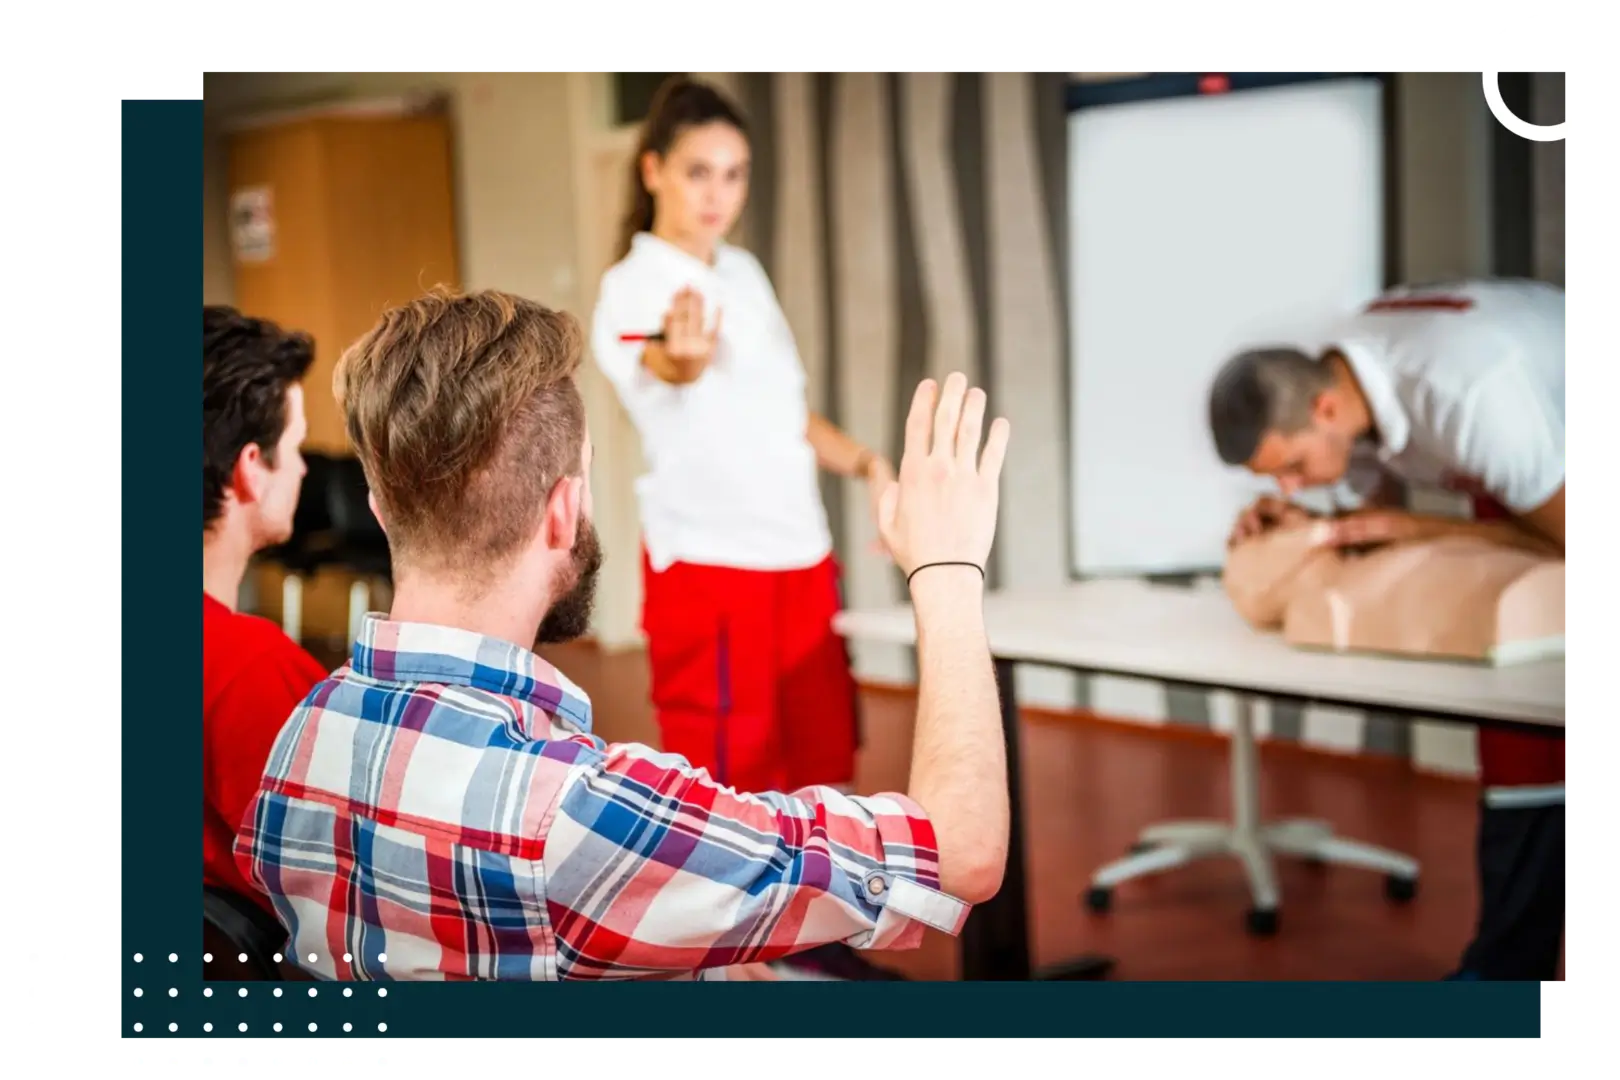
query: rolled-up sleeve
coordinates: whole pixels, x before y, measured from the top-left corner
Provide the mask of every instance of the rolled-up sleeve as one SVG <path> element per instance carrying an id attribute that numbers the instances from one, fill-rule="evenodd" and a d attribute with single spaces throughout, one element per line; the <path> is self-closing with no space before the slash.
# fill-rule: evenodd
<path id="1" fill-rule="evenodd" d="M 931 823 L 922 808 L 904 795 L 850 796 L 819 786 L 790 794 L 740 795 L 678 757 L 635 746 L 612 746 L 576 765 L 549 815 L 542 866 L 544 892 L 562 977 L 580 979 L 632 978 L 774 960 L 818 945 L 840 941 L 865 950 L 915 948 L 928 926 L 952 935 L 960 933 L 969 905 L 940 891 L 937 848 Z"/>

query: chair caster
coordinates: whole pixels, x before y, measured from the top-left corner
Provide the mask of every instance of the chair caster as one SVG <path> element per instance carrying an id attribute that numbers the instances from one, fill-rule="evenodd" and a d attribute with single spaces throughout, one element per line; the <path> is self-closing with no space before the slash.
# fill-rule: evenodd
<path id="1" fill-rule="evenodd" d="M 1250 909 L 1246 914 L 1246 923 L 1248 932 L 1256 936 L 1270 936 L 1276 933 L 1278 924 L 1278 911 L 1274 909 Z"/>
<path id="2" fill-rule="evenodd" d="M 1137 840 L 1129 846 L 1128 853 L 1132 855 L 1138 855 L 1155 849 L 1158 845 L 1146 840 Z"/>
<path id="3" fill-rule="evenodd" d="M 1091 911 L 1099 913 L 1107 912 L 1111 908 L 1112 889 L 1108 887 L 1094 886 L 1087 890 L 1085 901 L 1087 906 Z"/>
<path id="4" fill-rule="evenodd" d="M 1387 898 L 1395 902 L 1404 902 L 1409 901 L 1417 895 L 1418 883 L 1417 879 L 1390 874 L 1385 877 L 1385 890 Z"/>

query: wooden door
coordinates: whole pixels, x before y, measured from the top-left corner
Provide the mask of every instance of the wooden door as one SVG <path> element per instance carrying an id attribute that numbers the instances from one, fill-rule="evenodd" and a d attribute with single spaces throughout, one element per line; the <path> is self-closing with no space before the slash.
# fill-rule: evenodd
<path id="1" fill-rule="evenodd" d="M 370 327 L 385 307 L 407 301 L 436 284 L 459 287 L 449 121 L 442 112 L 410 112 L 406 103 L 392 109 L 375 107 L 338 109 L 234 133 L 229 140 L 229 182 L 233 207 L 257 205 L 268 209 L 269 239 L 248 249 L 232 244 L 236 304 L 244 313 L 312 334 L 317 355 L 305 382 L 309 450 L 339 455 L 351 452 L 332 388 L 332 377 L 343 350 Z"/>
<path id="2" fill-rule="evenodd" d="M 335 264 L 325 181 L 324 150 L 321 132 L 313 122 L 257 128 L 231 135 L 227 150 L 235 306 L 249 316 L 275 321 L 285 329 L 307 332 L 315 339 L 316 359 L 305 385 L 310 448 L 341 453 L 343 427 L 330 400 L 331 373 L 340 349 L 334 289 Z M 249 225 L 238 219 L 255 212 L 262 217 L 262 235 L 249 236 Z"/>
<path id="3" fill-rule="evenodd" d="M 244 232 L 232 221 L 232 265 L 236 306 L 243 312 L 313 336 L 316 358 L 304 382 L 308 429 L 306 450 L 338 456 L 353 453 L 333 390 L 333 373 L 345 348 L 370 328 L 385 307 L 407 301 L 436 284 L 459 287 L 450 127 L 446 114 L 405 101 L 356 103 L 306 113 L 229 134 L 227 179 L 234 208 L 259 215 L 261 229 Z M 305 642 L 343 641 L 347 632 L 351 575 L 329 567 L 306 579 L 303 590 L 301 629 Z M 257 612 L 273 619 L 281 618 L 282 569 L 266 562 L 254 570 Z"/>

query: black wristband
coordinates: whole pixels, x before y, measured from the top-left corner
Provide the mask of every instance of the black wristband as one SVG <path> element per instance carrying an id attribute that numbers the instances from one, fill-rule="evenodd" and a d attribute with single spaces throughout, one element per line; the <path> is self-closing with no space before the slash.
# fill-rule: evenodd
<path id="1" fill-rule="evenodd" d="M 984 568 L 975 563 L 963 561 L 941 561 L 923 564 L 913 569 L 907 576 L 906 580 L 908 588 L 913 578 L 924 569 L 941 566 L 964 566 L 973 568 L 981 574 L 981 580 L 985 578 Z"/>

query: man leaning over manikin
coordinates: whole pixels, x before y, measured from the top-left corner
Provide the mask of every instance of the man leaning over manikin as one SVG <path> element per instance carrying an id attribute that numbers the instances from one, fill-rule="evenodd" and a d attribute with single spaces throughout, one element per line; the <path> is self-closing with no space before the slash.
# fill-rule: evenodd
<path id="1" fill-rule="evenodd" d="M 1245 510 L 1234 525 L 1228 589 L 1251 618 L 1282 619 L 1285 632 L 1303 643 L 1504 660 L 1545 655 L 1562 649 L 1562 563 L 1565 540 L 1565 297 L 1561 287 L 1524 280 L 1468 280 L 1389 289 L 1322 336 L 1331 344 L 1313 356 L 1287 345 L 1253 348 L 1229 360 L 1209 389 L 1209 421 L 1221 460 L 1276 479 L 1283 497 L 1266 496 Z M 1563 735 L 1484 726 L 1479 732 L 1480 779 L 1485 791 L 1549 800 L 1497 805 L 1482 797 L 1478 845 L 1481 917 L 1454 977 L 1466 979 L 1555 979 L 1563 946 Z M 1303 488 L 1353 481 L 1359 473 L 1367 509 L 1318 521 L 1289 498 Z M 1402 485 L 1447 488 L 1472 501 L 1473 518 L 1415 514 L 1395 504 Z M 1269 555 L 1244 543 L 1273 527 L 1308 529 Z M 1297 558 L 1317 539 L 1346 554 Z M 1352 563 L 1355 551 L 1371 543 L 1391 548 Z M 1300 578 L 1288 572 L 1290 544 Z"/>

